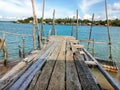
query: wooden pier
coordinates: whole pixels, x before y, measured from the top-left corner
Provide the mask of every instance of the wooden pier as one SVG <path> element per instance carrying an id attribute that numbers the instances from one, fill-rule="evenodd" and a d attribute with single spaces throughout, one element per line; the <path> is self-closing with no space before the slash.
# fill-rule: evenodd
<path id="1" fill-rule="evenodd" d="M 83 46 L 74 46 L 74 44 L 77 44 L 77 40 L 76 42 L 73 37 L 67 36 L 51 36 L 48 45 L 40 51 L 38 51 L 36 55 L 32 55 L 28 57 L 25 58 L 28 58 L 23 60 L 25 61 L 22 61 L 14 67 L 0 79 L 1 90 L 8 90 L 6 89 L 13 90 L 47 90 L 45 89 L 52 90 L 66 90 L 64 89 L 71 90 L 99 90 L 100 88 L 94 77 L 90 71 L 88 67 L 82 59 L 82 58 L 77 48 L 83 48 Z M 17 67 L 19 66 L 21 66 L 22 67 Z"/>
<path id="2" fill-rule="evenodd" d="M 29 55 L 22 61 L 15 66 L 0 79 L 0 90 L 101 90 L 101 87 L 97 81 L 94 76 L 91 72 L 88 66 L 85 62 L 82 55 L 84 52 L 81 55 L 80 53 L 84 46 L 78 44 L 78 41 L 73 38 L 75 37 L 67 36 L 51 36 L 48 43 L 44 48 L 39 51 L 34 51 Z"/>

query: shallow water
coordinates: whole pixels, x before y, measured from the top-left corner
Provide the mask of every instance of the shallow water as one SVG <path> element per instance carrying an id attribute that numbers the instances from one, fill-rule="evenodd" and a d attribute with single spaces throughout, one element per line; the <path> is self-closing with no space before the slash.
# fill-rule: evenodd
<path id="1" fill-rule="evenodd" d="M 32 24 L 17 24 L 9 22 L 0 22 L 0 30 L 4 31 L 17 33 L 22 34 L 32 34 L 32 30 L 33 26 Z M 114 60 L 119 62 L 120 60 L 119 53 L 120 55 L 120 33 L 119 35 L 120 31 L 120 27 L 110 27 L 111 32 L 112 46 L 113 58 Z M 22 43 L 22 36 L 17 36 L 9 34 L 6 34 L 5 36 L 7 45 L 8 53 L 9 53 L 9 57 L 13 58 L 11 56 L 11 55 L 14 56 L 12 55 L 18 54 L 18 45 L 21 45 L 22 47 L 21 41 Z M 107 27 L 103 26 L 93 26 L 92 40 L 93 39 L 95 39 L 96 42 L 100 42 L 98 41 L 104 42 L 108 42 L 107 31 Z M 109 55 L 109 50 L 108 45 L 96 44 L 95 45 L 95 56 L 98 57 L 107 59 Z M 71 35 L 72 27 L 73 26 L 56 25 L 55 28 L 58 36 L 59 35 Z M 88 39 L 89 36 L 90 26 L 79 26 L 79 40 L 84 40 Z M 26 46 L 25 48 L 26 52 L 27 52 L 33 49 L 32 37 L 30 37 L 26 36 L 25 39 L 25 46 Z M 49 30 L 50 32 L 52 27 L 51 25 L 45 25 L 44 28 L 45 32 L 45 36 L 47 36 Z M 2 37 L 2 33 L 0 33 L 0 37 Z M 81 43 L 85 45 L 87 44 L 85 43 Z M 41 25 L 38 26 L 41 27 Z M 75 30 L 75 27 L 74 28 Z"/>

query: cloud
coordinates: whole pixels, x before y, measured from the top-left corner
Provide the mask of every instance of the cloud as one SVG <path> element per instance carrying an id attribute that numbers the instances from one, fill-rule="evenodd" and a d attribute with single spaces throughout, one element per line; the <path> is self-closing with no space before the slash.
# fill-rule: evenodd
<path id="1" fill-rule="evenodd" d="M 12 19 L 10 20 L 14 19 L 26 17 L 32 16 L 32 7 L 31 0 L 21 0 L 23 1 L 19 0 L 0 0 L 0 7 L 1 15 L 4 16 L 4 19 L 10 19 L 8 20 Z M 41 3 L 36 3 L 35 1 L 35 5 L 36 13 L 39 13 L 41 9 L 38 7 L 41 7 Z"/>
<path id="2" fill-rule="evenodd" d="M 0 16 L 0 20 L 1 19 L 4 17 Z"/>
<path id="3" fill-rule="evenodd" d="M 88 14 L 85 14 L 83 17 L 83 19 L 87 19 L 90 20 L 92 16 Z"/>
<path id="4" fill-rule="evenodd" d="M 120 11 L 120 3 L 115 3 L 114 2 L 113 7 L 112 9 L 116 11 Z"/>
<path id="5" fill-rule="evenodd" d="M 90 0 L 88 3 L 88 0 L 80 0 L 81 2 L 80 1 L 79 6 L 83 13 L 86 13 L 89 7 L 91 7 L 93 5 L 103 1 L 104 0 Z"/>

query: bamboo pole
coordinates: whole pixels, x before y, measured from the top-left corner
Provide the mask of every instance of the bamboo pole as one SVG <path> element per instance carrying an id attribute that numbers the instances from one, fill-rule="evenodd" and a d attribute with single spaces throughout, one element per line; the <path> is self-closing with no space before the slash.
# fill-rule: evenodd
<path id="1" fill-rule="evenodd" d="M 106 18 L 107 24 L 108 36 L 109 44 L 108 42 L 109 48 L 109 54 L 110 52 L 109 60 L 112 61 L 112 46 L 110 45 L 112 45 L 111 41 L 110 32 L 109 23 L 108 16 L 107 5 L 107 1 L 105 0 L 105 6 Z"/>
<path id="2" fill-rule="evenodd" d="M 43 40 L 44 34 L 44 23 L 43 25 L 44 17 L 44 12 L 45 4 L 45 0 L 43 0 L 43 5 L 42 18 L 42 24 L 41 28 L 42 28 L 41 36 L 41 40 Z"/>
<path id="3" fill-rule="evenodd" d="M 22 52 L 23 56 L 21 57 L 25 58 L 25 39 L 23 35 L 22 37 L 22 45 L 23 43 L 22 48 Z"/>
<path id="4" fill-rule="evenodd" d="M 53 14 L 53 18 L 52 27 L 52 31 L 51 35 L 55 35 L 55 10 L 54 8 Z"/>
<path id="5" fill-rule="evenodd" d="M 95 50 L 95 39 L 93 39 L 93 43 L 92 54 L 94 58 Z"/>
<path id="6" fill-rule="evenodd" d="M 37 24 L 38 24 L 38 22 L 35 11 L 34 0 L 31 0 L 32 4 L 33 14 L 33 26 L 34 24 L 33 29 L 33 38 L 34 50 L 37 49 L 36 44 L 36 29 L 38 33 L 38 45 L 40 49 L 42 48 L 41 39 L 40 31 Z"/>
<path id="7" fill-rule="evenodd" d="M 76 21 L 77 19 L 76 26 L 76 40 L 78 40 L 78 9 L 76 12 Z"/>
<path id="8" fill-rule="evenodd" d="M 90 30 L 89 39 L 90 41 L 91 39 L 92 33 L 92 29 L 94 18 L 94 13 L 92 16 L 92 21 Z M 90 42 L 88 42 L 88 45 L 87 50 L 89 50 L 90 44 Z"/>
<path id="9" fill-rule="evenodd" d="M 6 46 L 5 39 L 3 41 L 3 47 L 4 59 L 4 66 L 7 66 L 8 56 L 7 50 Z"/>
<path id="10" fill-rule="evenodd" d="M 72 29 L 71 36 L 74 36 L 74 22 L 75 16 L 73 16 L 72 23 Z"/>
<path id="11" fill-rule="evenodd" d="M 35 23 L 36 25 L 36 19 L 35 21 L 36 17 L 34 4 L 34 0 L 31 0 L 32 4 L 33 14 L 33 26 L 34 24 L 33 29 L 33 33 L 32 31 L 33 39 L 34 49 L 38 48 L 36 46 L 36 32 L 35 25 L 36 27 Z"/>

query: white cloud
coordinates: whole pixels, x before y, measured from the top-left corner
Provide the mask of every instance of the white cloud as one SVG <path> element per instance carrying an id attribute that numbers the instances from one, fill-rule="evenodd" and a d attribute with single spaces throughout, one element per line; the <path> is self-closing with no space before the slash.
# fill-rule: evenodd
<path id="1" fill-rule="evenodd" d="M 85 0 L 80 0 L 79 6 L 83 13 L 87 13 L 86 12 L 90 6 L 91 7 L 93 5 L 103 1 L 104 0 L 89 0 L 91 1 Z"/>
<path id="2" fill-rule="evenodd" d="M 119 10 L 120 12 L 120 3 L 114 3 L 113 6 L 113 10 L 118 11 Z"/>
<path id="3" fill-rule="evenodd" d="M 32 16 L 32 7 L 31 0 L 21 0 L 23 1 L 19 0 L 0 0 L 0 10 L 3 17 L 4 15 L 4 19 L 10 19 L 8 20 L 12 19 L 10 20 L 15 19 L 26 17 L 28 17 Z M 41 12 L 39 8 L 40 6 L 41 8 L 41 4 L 39 3 L 35 3 L 35 5 L 36 13 L 37 13 Z"/>
<path id="4" fill-rule="evenodd" d="M 87 19 L 90 20 L 92 16 L 88 14 L 85 14 L 83 17 L 83 19 Z"/>
<path id="5" fill-rule="evenodd" d="M 0 16 L 0 20 L 1 19 L 4 17 Z"/>

